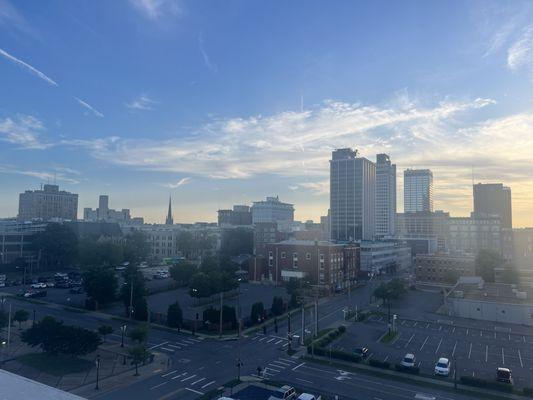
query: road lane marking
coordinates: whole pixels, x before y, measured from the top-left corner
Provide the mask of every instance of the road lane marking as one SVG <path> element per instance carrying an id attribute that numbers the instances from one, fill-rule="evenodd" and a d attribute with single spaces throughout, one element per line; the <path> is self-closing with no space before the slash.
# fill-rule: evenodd
<path id="1" fill-rule="evenodd" d="M 250 339 L 253 341 L 261 337 L 262 336 L 255 336 Z"/>
<path id="2" fill-rule="evenodd" d="M 518 348 L 518 352 L 520 364 L 523 369 L 523 364 L 520 350 Z"/>
<path id="3" fill-rule="evenodd" d="M 290 366 L 292 364 L 283 361 L 277 360 L 273 362 L 279 364 L 286 366 Z"/>
<path id="4" fill-rule="evenodd" d="M 288 342 L 282 345 L 284 346 L 281 347 L 285 347 L 288 346 L 289 343 Z"/>
<path id="5" fill-rule="evenodd" d="M 304 365 L 305 365 L 305 362 L 302 363 L 291 369 L 294 371 Z"/>
<path id="6" fill-rule="evenodd" d="M 265 370 L 269 370 L 273 371 L 277 373 L 282 372 L 279 370 L 277 370 L 271 367 L 265 367 Z"/>
<path id="7" fill-rule="evenodd" d="M 457 328 L 453 327 L 452 332 L 453 333 L 455 333 L 455 329 Z"/>
<path id="8" fill-rule="evenodd" d="M 274 344 L 277 345 L 283 342 L 283 340 L 279 340 Z"/>
<path id="9" fill-rule="evenodd" d="M 186 375 L 187 375 L 186 371 L 185 373 L 183 373 L 179 375 L 177 375 L 171 378 L 173 380 L 177 379 Z"/>
<path id="10" fill-rule="evenodd" d="M 272 338 L 266 342 L 269 343 L 277 339 L 275 338 Z"/>
<path id="11" fill-rule="evenodd" d="M 407 348 L 408 346 L 411 342 L 415 335 L 414 332 L 408 341 L 405 345 L 404 348 Z"/>
<path id="12" fill-rule="evenodd" d="M 440 347 L 442 343 L 443 339 L 444 338 L 441 338 L 439 343 L 435 351 L 435 354 L 437 354 Z"/>
<path id="13" fill-rule="evenodd" d="M 186 343 L 176 342 L 177 345 L 185 347 L 189 346 L 190 345 Z"/>
<path id="14" fill-rule="evenodd" d="M 267 365 L 271 366 L 275 368 L 279 368 L 282 369 L 282 370 L 286 368 L 286 366 L 284 365 L 279 365 L 273 362 L 272 362 Z"/>
<path id="15" fill-rule="evenodd" d="M 186 381 L 194 378 L 195 377 L 197 376 L 194 374 L 189 376 L 188 377 L 183 379 L 182 381 L 181 379 L 181 382 L 185 382 Z"/>
<path id="16" fill-rule="evenodd" d="M 313 384 L 313 382 L 311 381 L 299 378 L 295 378 L 295 379 L 309 384 Z"/>
<path id="17" fill-rule="evenodd" d="M 403 320 L 401 324 L 403 326 L 405 324 L 406 320 Z"/>
<path id="18" fill-rule="evenodd" d="M 389 357 L 389 355 L 387 355 L 384 360 L 386 362 Z"/>
<path id="19" fill-rule="evenodd" d="M 484 336 L 483 335 L 483 331 L 481 329 L 480 331 L 480 337 Z"/>
<path id="20" fill-rule="evenodd" d="M 164 377 L 165 377 L 173 374 L 177 372 L 178 372 L 178 370 L 174 370 L 174 371 L 169 372 L 161 376 Z"/>
<path id="21" fill-rule="evenodd" d="M 164 382 L 154 386 L 149 389 L 150 390 L 154 390 L 170 382 L 168 381 L 164 381 Z"/>
<path id="22" fill-rule="evenodd" d="M 472 350 L 472 342 L 470 342 L 469 352 L 468 355 L 468 359 L 470 359 Z"/>
<path id="23" fill-rule="evenodd" d="M 289 363 L 295 364 L 298 362 L 295 360 L 288 359 L 282 358 L 280 358 L 278 359 Z"/>
<path id="24" fill-rule="evenodd" d="M 152 346 L 147 349 L 151 350 L 164 345 L 170 342 L 166 341 L 161 343 L 160 343 Z"/>
<path id="25" fill-rule="evenodd" d="M 488 362 L 488 345 L 486 345 L 485 360 L 485 362 Z"/>
<path id="26" fill-rule="evenodd" d="M 501 350 L 502 360 L 502 364 L 505 365 L 505 359 L 504 350 L 502 346 Z"/>
<path id="27" fill-rule="evenodd" d="M 180 348 L 182 347 L 178 346 L 172 344 L 168 344 L 168 348 L 169 347 L 177 349 L 182 349 Z"/>
<path id="28" fill-rule="evenodd" d="M 195 342 L 193 342 L 190 340 L 182 339 L 183 342 L 190 344 L 195 344 Z"/>
<path id="29" fill-rule="evenodd" d="M 164 347 L 159 348 L 162 350 L 173 352 L 175 352 L 175 350 L 173 349 L 168 348 Z"/>
<path id="30" fill-rule="evenodd" d="M 429 338 L 429 337 L 428 335 L 420 348 L 420 352 L 421 351 L 427 342 Z"/>
<path id="31" fill-rule="evenodd" d="M 202 386 L 201 388 L 204 389 L 209 386 L 213 384 L 215 382 L 214 380 L 212 381 L 207 383 Z"/>
<path id="32" fill-rule="evenodd" d="M 523 338 L 523 342 L 526 343 L 526 339 L 524 335 L 522 338 Z"/>
<path id="33" fill-rule="evenodd" d="M 261 342 L 267 339 L 266 335 L 264 338 L 263 336 L 260 340 L 259 338 L 259 342 Z"/>
<path id="34" fill-rule="evenodd" d="M 415 321 L 414 325 L 413 326 L 413 327 L 417 325 L 418 321 Z"/>
<path id="35" fill-rule="evenodd" d="M 425 328 L 426 329 L 428 329 L 430 324 L 428 322 Z"/>
<path id="36" fill-rule="evenodd" d="M 193 385 L 194 385 L 206 379 L 207 378 L 202 378 L 200 379 L 195 381 L 190 384 Z"/>
<path id="37" fill-rule="evenodd" d="M 454 355 L 456 350 L 457 344 L 458 342 L 456 341 L 454 345 L 452 353 L 452 358 Z"/>
<path id="38" fill-rule="evenodd" d="M 469 329 L 467 327 L 466 331 L 466 335 L 470 334 L 469 333 Z"/>
<path id="39" fill-rule="evenodd" d="M 439 326 L 439 331 L 442 331 L 442 325 Z"/>
<path id="40" fill-rule="evenodd" d="M 187 390 L 200 395 L 204 395 L 204 393 L 193 389 L 191 388 L 184 388 Z"/>

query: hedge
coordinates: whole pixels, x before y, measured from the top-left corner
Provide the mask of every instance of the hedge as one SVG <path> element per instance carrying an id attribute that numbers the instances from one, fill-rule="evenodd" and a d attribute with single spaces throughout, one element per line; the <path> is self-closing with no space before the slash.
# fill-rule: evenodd
<path id="1" fill-rule="evenodd" d="M 525 387 L 523 389 L 523 394 L 529 397 L 533 397 L 533 388 Z"/>
<path id="2" fill-rule="evenodd" d="M 370 359 L 368 363 L 371 366 L 379 368 L 388 369 L 389 369 L 390 365 L 390 363 L 385 361 L 380 361 L 376 359 Z"/>
<path id="3" fill-rule="evenodd" d="M 481 378 L 466 376 L 461 376 L 460 381 L 462 384 L 476 387 L 492 389 L 505 392 L 509 392 L 509 393 L 513 392 L 513 385 L 501 382 L 483 379 Z"/>
<path id="4" fill-rule="evenodd" d="M 358 363 L 362 360 L 360 356 L 350 353 L 337 350 L 331 350 L 321 347 L 316 347 L 312 348 L 312 346 L 307 346 L 307 353 L 312 354 L 319 356 L 329 357 L 345 361 L 353 362 Z"/>
<path id="5" fill-rule="evenodd" d="M 404 366 L 400 364 L 396 364 L 395 367 L 396 370 L 400 372 L 403 372 L 418 375 L 420 371 L 419 367 L 410 367 Z"/>

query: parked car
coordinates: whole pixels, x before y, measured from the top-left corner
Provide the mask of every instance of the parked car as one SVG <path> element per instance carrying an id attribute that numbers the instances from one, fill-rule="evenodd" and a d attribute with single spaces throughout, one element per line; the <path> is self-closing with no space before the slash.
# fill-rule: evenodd
<path id="1" fill-rule="evenodd" d="M 28 292 L 23 295 L 23 297 L 30 298 L 44 297 L 47 295 L 47 291 L 43 290 L 37 290 L 39 291 L 34 291 Z"/>
<path id="2" fill-rule="evenodd" d="M 450 375 L 450 363 L 449 359 L 445 358 L 439 358 L 439 359 L 436 364 L 434 369 L 435 375 L 446 376 Z"/>
<path id="3" fill-rule="evenodd" d="M 296 393 L 294 388 L 290 386 L 286 385 L 285 385 L 278 389 L 277 389 L 274 395 L 270 396 L 268 400 L 291 400 L 296 399 Z"/>
<path id="4" fill-rule="evenodd" d="M 409 353 L 405 355 L 401 362 L 401 365 L 405 367 L 409 367 L 411 368 L 415 366 L 415 358 L 414 354 Z"/>
<path id="5" fill-rule="evenodd" d="M 303 393 L 298 396 L 297 400 L 321 400 L 321 396 L 317 396 L 307 393 Z"/>
<path id="6" fill-rule="evenodd" d="M 67 289 L 72 287 L 71 283 L 69 281 L 60 281 L 55 283 L 55 288 Z"/>
<path id="7" fill-rule="evenodd" d="M 12 286 L 18 286 L 22 285 L 22 281 L 20 280 L 13 280 L 12 282 Z"/>
<path id="8" fill-rule="evenodd" d="M 513 380 L 511 372 L 511 370 L 507 368 L 499 367 L 496 372 L 496 380 L 499 382 L 507 383 L 512 385 L 513 384 Z"/>
<path id="9" fill-rule="evenodd" d="M 364 359 L 365 359 L 368 357 L 369 353 L 369 349 L 365 347 L 354 348 L 354 354 L 359 356 Z"/>
<path id="10" fill-rule="evenodd" d="M 83 287 L 79 286 L 71 288 L 69 292 L 73 294 L 81 294 L 85 291 L 83 291 Z"/>
<path id="11" fill-rule="evenodd" d="M 31 288 L 36 289 L 43 289 L 47 288 L 47 287 L 46 283 L 40 282 L 36 283 L 35 283 L 31 285 Z"/>

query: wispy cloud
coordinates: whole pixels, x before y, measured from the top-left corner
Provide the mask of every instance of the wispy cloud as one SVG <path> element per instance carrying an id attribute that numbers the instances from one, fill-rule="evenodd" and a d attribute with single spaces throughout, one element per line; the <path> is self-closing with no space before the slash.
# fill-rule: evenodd
<path id="1" fill-rule="evenodd" d="M 182 13 L 182 9 L 179 5 L 179 2 L 176 0 L 130 0 L 134 7 L 146 17 L 153 20 L 157 20 L 164 15 L 178 15 Z"/>
<path id="2" fill-rule="evenodd" d="M 17 167 L 10 165 L 0 165 L 0 174 L 19 175 L 27 176 L 36 178 L 41 181 L 52 182 L 56 181 L 71 184 L 78 184 L 81 182 L 79 180 L 69 176 L 65 172 L 49 171 L 38 171 L 25 169 L 21 169 Z"/>
<path id="3" fill-rule="evenodd" d="M 0 121 L 0 140 L 18 145 L 22 148 L 31 149 L 45 149 L 51 147 L 52 144 L 42 142 L 39 137 L 40 133 L 44 130 L 44 125 L 40 120 L 32 116 L 20 114 L 13 118 L 8 117 Z"/>
<path id="4" fill-rule="evenodd" d="M 507 61 L 507 65 L 511 70 L 516 71 L 520 69 L 525 69 L 533 72 L 533 25 L 530 25 L 524 28 L 518 40 L 514 42 L 508 50 Z"/>
<path id="5" fill-rule="evenodd" d="M 35 33 L 29 24 L 26 20 L 16 9 L 8 0 L 0 0 L 0 28 L 3 27 L 10 33 L 21 33 L 36 37 Z"/>
<path id="6" fill-rule="evenodd" d="M 0 48 L 0 55 L 11 61 L 16 64 L 22 67 L 34 75 L 38 77 L 43 80 L 49 84 L 55 86 L 59 86 L 56 82 L 40 71 L 34 67 L 19 59 Z"/>
<path id="7" fill-rule="evenodd" d="M 190 177 L 185 177 L 176 182 L 159 184 L 161 185 L 161 186 L 172 189 L 175 189 L 188 183 L 192 180 L 191 179 Z"/>
<path id="8" fill-rule="evenodd" d="M 204 47 L 204 43 L 202 35 L 201 34 L 198 38 L 198 40 L 199 50 L 202 56 L 204 63 L 205 66 L 209 69 L 214 72 L 218 72 L 218 67 L 211 60 L 209 56 Z"/>
<path id="9" fill-rule="evenodd" d="M 154 110 L 154 106 L 157 102 L 151 99 L 146 95 L 143 94 L 129 103 L 124 104 L 127 108 L 139 110 L 148 111 Z"/>
<path id="10" fill-rule="evenodd" d="M 104 117 L 104 115 L 99 111 L 86 102 L 77 97 L 74 97 L 75 100 L 81 105 L 90 111 L 96 116 L 100 118 Z"/>

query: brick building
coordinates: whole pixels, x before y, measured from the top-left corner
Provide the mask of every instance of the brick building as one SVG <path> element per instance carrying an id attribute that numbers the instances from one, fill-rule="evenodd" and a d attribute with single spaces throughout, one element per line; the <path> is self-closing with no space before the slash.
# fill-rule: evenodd
<path id="1" fill-rule="evenodd" d="M 420 282 L 444 284 L 456 284 L 458 277 L 475 276 L 475 257 L 472 255 L 466 255 L 440 254 L 436 254 L 418 254 L 415 258 L 415 273 L 416 281 Z"/>

